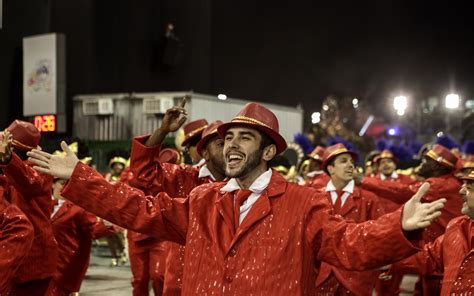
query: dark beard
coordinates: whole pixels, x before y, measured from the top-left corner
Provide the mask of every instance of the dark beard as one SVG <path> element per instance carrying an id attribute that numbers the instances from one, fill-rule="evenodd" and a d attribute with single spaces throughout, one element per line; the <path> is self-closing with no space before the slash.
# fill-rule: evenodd
<path id="1" fill-rule="evenodd" d="M 224 161 L 223 157 L 215 157 L 211 154 L 209 158 L 209 163 L 212 163 L 213 168 L 219 172 L 222 176 L 226 176 L 225 171 L 225 166 L 226 168 L 225 159 Z"/>
<path id="2" fill-rule="evenodd" d="M 226 169 L 226 174 L 228 177 L 235 178 L 239 178 L 245 176 L 251 172 L 251 171 L 257 167 L 263 154 L 262 150 L 259 149 L 250 154 L 247 161 L 243 167 L 238 171 L 232 174 L 228 173 Z"/>

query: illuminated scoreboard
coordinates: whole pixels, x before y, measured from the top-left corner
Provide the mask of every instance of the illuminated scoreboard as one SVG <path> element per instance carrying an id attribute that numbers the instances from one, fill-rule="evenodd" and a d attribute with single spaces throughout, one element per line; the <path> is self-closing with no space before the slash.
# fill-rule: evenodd
<path id="1" fill-rule="evenodd" d="M 56 115 L 37 115 L 39 116 L 34 116 L 34 124 L 39 131 L 42 132 L 57 132 Z"/>

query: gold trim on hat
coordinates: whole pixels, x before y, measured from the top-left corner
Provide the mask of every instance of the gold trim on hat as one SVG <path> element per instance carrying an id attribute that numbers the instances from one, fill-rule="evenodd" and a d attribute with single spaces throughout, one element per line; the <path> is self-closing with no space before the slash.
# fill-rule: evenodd
<path id="1" fill-rule="evenodd" d="M 13 138 L 12 143 L 13 145 L 18 147 L 23 148 L 30 150 L 34 149 L 37 147 L 32 147 L 24 144 L 14 139 Z"/>
<path id="2" fill-rule="evenodd" d="M 204 126 L 197 128 L 193 130 L 187 134 L 185 136 L 185 140 L 189 139 L 189 138 L 194 136 L 194 135 L 208 127 L 208 125 L 204 125 Z"/>
<path id="3" fill-rule="evenodd" d="M 474 162 L 472 161 L 467 161 L 469 162 L 465 162 L 463 165 L 463 169 L 466 168 L 474 168 Z"/>
<path id="4" fill-rule="evenodd" d="M 425 154 L 434 160 L 440 163 L 443 163 L 449 165 L 450 167 L 454 167 L 455 165 L 432 150 L 431 150 Z"/>
<path id="5" fill-rule="evenodd" d="M 392 152 L 382 152 L 378 157 L 378 159 L 387 158 L 394 158 L 394 156 Z"/>
<path id="6" fill-rule="evenodd" d="M 264 123 L 255 119 L 244 116 L 237 116 L 230 122 L 237 122 L 250 123 L 266 127 L 272 130 L 274 129 Z"/>
<path id="7" fill-rule="evenodd" d="M 337 154 L 347 153 L 351 153 L 350 152 L 347 148 L 341 148 L 339 149 L 338 149 L 329 154 L 327 158 L 326 159 L 326 160 L 331 158 L 332 157 Z"/>

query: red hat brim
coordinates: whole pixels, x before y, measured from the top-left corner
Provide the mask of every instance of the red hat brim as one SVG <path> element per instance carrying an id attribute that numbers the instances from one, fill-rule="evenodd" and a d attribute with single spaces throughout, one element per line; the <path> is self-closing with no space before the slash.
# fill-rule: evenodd
<path id="1" fill-rule="evenodd" d="M 192 140 L 198 138 L 200 138 L 202 134 L 203 130 L 202 130 L 198 132 L 189 137 L 184 139 L 181 145 L 183 147 L 184 147 Z"/>
<path id="2" fill-rule="evenodd" d="M 354 162 L 357 162 L 358 157 L 357 153 L 356 153 L 352 151 L 346 150 L 348 151 L 343 151 L 343 152 L 332 155 L 327 159 L 322 162 L 321 167 L 324 171 L 326 171 L 328 164 L 336 157 L 343 154 L 350 154 L 351 156 L 354 160 Z"/>
<path id="3" fill-rule="evenodd" d="M 218 133 L 224 140 L 226 131 L 232 127 L 237 126 L 242 126 L 252 128 L 257 130 L 267 135 L 272 139 L 276 146 L 277 154 L 279 154 L 286 150 L 287 146 L 286 140 L 278 133 L 272 129 L 264 126 L 255 124 L 243 122 L 230 122 L 222 124 L 218 128 Z"/>
<path id="4" fill-rule="evenodd" d="M 211 133 L 201 138 L 199 142 L 197 144 L 196 148 L 199 155 L 203 156 L 202 153 L 202 152 L 204 148 L 211 139 L 217 136 L 218 138 L 219 134 L 217 133 Z"/>

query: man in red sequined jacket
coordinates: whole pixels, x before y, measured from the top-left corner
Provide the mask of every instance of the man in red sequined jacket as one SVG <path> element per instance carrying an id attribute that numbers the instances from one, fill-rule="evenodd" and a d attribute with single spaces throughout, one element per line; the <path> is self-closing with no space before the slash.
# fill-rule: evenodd
<path id="1" fill-rule="evenodd" d="M 203 119 L 192 121 L 184 125 L 185 138 L 182 144 L 191 153 L 193 160 L 198 160 L 197 154 L 205 160 L 204 164 L 199 166 L 181 165 L 166 163 L 160 160 L 161 144 L 168 133 L 177 131 L 184 122 L 186 112 L 183 107 L 175 107 L 167 110 L 160 127 L 151 136 L 139 137 L 133 140 L 131 155 L 131 172 L 135 175 L 130 184 L 137 188 L 141 189 L 148 194 L 154 195 L 160 192 L 165 192 L 173 198 L 185 198 L 196 186 L 221 180 L 225 177 L 223 156 L 222 152 L 223 142 L 217 134 L 217 127 L 223 123 L 218 121 L 209 124 Z M 158 242 L 150 237 L 131 245 L 135 248 L 151 244 L 158 245 L 167 250 L 164 275 L 163 295 L 180 295 L 183 275 L 183 264 L 185 250 L 184 246 L 171 242 Z"/>
<path id="2" fill-rule="evenodd" d="M 218 127 L 219 135 L 224 138 L 224 151 L 227 181 L 204 184 L 192 190 L 188 198 L 171 198 L 163 191 L 154 196 L 145 196 L 143 192 L 122 183 L 110 184 L 96 171 L 80 163 L 63 141 L 62 146 L 67 153 L 67 157 L 53 156 L 45 152 L 34 150 L 28 154 L 37 165 L 35 169 L 68 180 L 61 195 L 109 221 L 129 229 L 186 245 L 182 295 L 248 295 L 253 294 L 276 295 L 314 295 L 317 266 L 323 261 L 341 268 L 363 270 L 376 268 L 412 255 L 418 250 L 414 245 L 422 238 L 419 229 L 427 226 L 439 216 L 445 200 L 441 199 L 430 203 L 419 202 L 430 185 L 423 185 L 417 194 L 401 208 L 376 220 L 357 224 L 331 215 L 328 203 L 313 189 L 289 183 L 280 175 L 269 169 L 268 162 L 276 155 L 286 150 L 286 142 L 279 132 L 277 117 L 270 110 L 256 103 L 248 103 L 232 121 Z"/>

